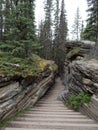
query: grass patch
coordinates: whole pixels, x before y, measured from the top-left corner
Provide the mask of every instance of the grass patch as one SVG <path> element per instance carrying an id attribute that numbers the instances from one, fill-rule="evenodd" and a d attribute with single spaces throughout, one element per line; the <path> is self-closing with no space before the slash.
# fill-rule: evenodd
<path id="1" fill-rule="evenodd" d="M 83 93 L 80 93 L 80 94 L 72 96 L 68 99 L 66 103 L 68 103 L 66 104 L 70 106 L 75 110 L 77 110 L 81 104 L 85 103 L 89 103 L 91 100 L 91 96 L 87 94 Z"/>

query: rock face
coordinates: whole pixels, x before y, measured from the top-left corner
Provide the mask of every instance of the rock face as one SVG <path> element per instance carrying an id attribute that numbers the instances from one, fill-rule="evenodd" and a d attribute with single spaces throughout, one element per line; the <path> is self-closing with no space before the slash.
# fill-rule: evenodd
<path id="1" fill-rule="evenodd" d="M 9 76 L 2 74 L 4 75 L 0 75 L 0 121 L 3 120 L 8 117 L 13 115 L 18 111 L 27 107 L 31 105 L 34 105 L 45 93 L 54 82 L 54 79 L 57 68 L 55 64 L 53 62 L 49 61 L 47 61 L 47 64 L 45 63 L 44 67 L 45 66 L 43 70 L 40 74 L 34 76 L 30 75 L 26 75 L 26 77 L 22 77 L 22 75 Z M 42 62 L 41 65 L 43 65 Z M 53 68 L 54 66 L 54 70 Z M 44 61 L 45 62 L 45 59 Z"/>
<path id="2" fill-rule="evenodd" d="M 65 98 L 66 96 L 66 92 L 67 94 L 70 88 L 75 90 L 76 92 L 77 93 L 78 93 L 77 88 L 80 89 L 79 87 L 75 88 L 77 87 L 73 88 L 75 87 L 71 86 L 71 82 L 75 82 L 75 85 L 77 82 L 77 86 L 79 85 L 83 86 L 83 83 L 81 83 L 83 79 L 82 74 L 80 74 L 80 70 L 79 70 L 80 68 L 82 72 L 83 71 L 84 71 L 86 70 L 82 70 L 81 66 L 82 67 L 83 67 L 82 62 L 85 56 L 87 56 L 92 48 L 94 47 L 94 43 L 90 42 L 86 42 L 88 41 L 84 42 L 85 41 L 80 42 L 70 42 L 72 41 L 68 42 L 65 44 L 66 52 L 66 58 L 64 68 L 64 83 L 66 87 L 65 91 L 63 92 L 62 97 Z M 78 70 L 77 67 L 78 62 L 81 65 L 78 65 Z M 82 88 L 79 92 L 83 92 Z M 85 69 L 88 69 L 86 68 L 85 67 L 84 65 L 84 68 Z M 81 80 L 80 82 L 78 81 Z M 86 80 L 85 78 L 84 80 Z M 85 64 L 85 61 L 84 62 Z M 74 86 L 74 83 L 73 84 Z"/>
<path id="3" fill-rule="evenodd" d="M 89 105 L 85 104 L 81 107 L 81 111 L 85 112 L 87 114 L 91 117 L 97 120 L 98 122 L 98 99 L 96 97 L 98 96 L 98 61 L 94 59 L 90 60 L 85 60 L 84 56 L 88 55 L 91 49 L 91 48 L 95 45 L 87 42 L 82 44 L 75 43 L 71 42 L 73 43 L 66 44 L 66 50 L 67 54 L 66 55 L 65 68 L 64 81 L 65 87 L 65 91 L 63 92 L 61 97 L 65 100 L 66 100 L 72 95 L 78 95 L 80 93 L 87 93 L 91 95 L 91 101 Z M 93 98 L 94 96 L 95 98 Z"/>
<path id="4" fill-rule="evenodd" d="M 70 65 L 70 71 L 68 75 L 70 79 L 71 76 L 70 84 L 69 82 L 69 88 L 73 90 L 74 92 L 75 90 L 77 94 L 78 93 L 82 92 L 89 93 L 92 95 L 93 94 L 97 95 L 98 93 L 98 61 L 94 60 L 86 61 L 81 60 L 83 61 L 75 61 L 71 64 Z"/>
<path id="5" fill-rule="evenodd" d="M 66 59 L 72 61 L 79 57 L 83 57 L 89 54 L 89 53 L 94 46 L 95 43 L 91 42 L 86 42 L 88 41 L 83 42 L 85 41 L 78 42 L 74 42 L 70 41 L 65 44 L 66 52 Z"/>
<path id="6" fill-rule="evenodd" d="M 85 115 L 85 113 L 90 117 L 96 120 L 97 122 L 98 120 L 98 97 L 97 99 L 96 95 L 93 95 L 91 98 L 91 102 L 87 105 L 88 104 L 83 104 L 81 108 L 80 107 L 80 111 L 84 113 Z"/>

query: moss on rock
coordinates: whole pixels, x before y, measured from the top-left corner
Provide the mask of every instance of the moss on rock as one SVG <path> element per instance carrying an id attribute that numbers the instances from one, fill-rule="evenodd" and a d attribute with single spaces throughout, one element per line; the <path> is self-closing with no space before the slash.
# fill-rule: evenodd
<path id="1" fill-rule="evenodd" d="M 6 76 L 14 76 L 16 75 L 24 77 L 31 76 L 36 76 L 40 74 L 42 72 L 43 72 L 47 65 L 48 67 L 49 65 L 49 69 L 53 71 L 55 71 L 53 70 L 57 69 L 57 66 L 55 64 L 54 65 L 52 61 L 45 60 L 36 55 L 33 54 L 32 56 L 24 58 L 23 60 L 23 58 L 15 57 L 12 55 L 8 53 L 2 52 L 0 52 L 0 75 L 1 77 Z M 54 67 L 55 69 L 51 69 Z"/>
<path id="2" fill-rule="evenodd" d="M 80 52 L 80 48 L 76 47 L 78 48 L 74 48 L 67 54 L 67 58 L 69 58 L 73 57 L 73 56 L 78 54 Z"/>

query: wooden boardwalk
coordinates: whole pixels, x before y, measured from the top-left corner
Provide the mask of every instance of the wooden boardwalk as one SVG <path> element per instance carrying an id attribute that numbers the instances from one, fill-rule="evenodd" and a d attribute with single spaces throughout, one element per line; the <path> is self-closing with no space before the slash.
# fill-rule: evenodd
<path id="1" fill-rule="evenodd" d="M 6 130 L 98 130 L 98 124 L 91 119 L 90 119 L 85 115 L 81 114 L 80 112 L 76 112 L 72 110 L 69 110 L 62 102 L 58 100 L 58 96 L 64 88 L 64 87 L 60 79 L 61 78 L 58 78 L 53 88 L 46 94 L 44 98 L 43 98 L 37 103 L 35 107 L 30 108 L 30 110 L 25 114 L 20 117 L 16 118 L 15 120 L 10 122 L 6 128 L 3 129 Z"/>

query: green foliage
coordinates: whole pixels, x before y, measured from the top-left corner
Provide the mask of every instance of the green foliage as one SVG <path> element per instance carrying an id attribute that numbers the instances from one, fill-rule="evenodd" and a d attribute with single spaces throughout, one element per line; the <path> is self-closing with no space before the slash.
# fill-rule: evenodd
<path id="1" fill-rule="evenodd" d="M 20 1 L 22 0 L 15 1 L 17 0 L 0 0 L 0 7 L 1 9 L 3 4 L 4 4 L 3 8 L 3 12 L 0 12 L 0 18 L 4 21 L 1 21 L 0 26 L 2 32 L 0 34 L 2 41 L 0 44 L 0 49 L 6 52 L 9 52 L 14 55 L 20 57 L 24 57 L 29 56 L 32 52 L 34 53 L 35 51 L 35 54 L 38 48 L 39 50 L 39 44 L 37 43 L 36 42 L 35 28 L 34 21 L 35 23 L 34 6 L 34 0 L 30 1 L 32 0 L 26 1 L 24 0 Z M 2 19 L 2 17 L 3 15 L 4 19 Z M 3 27 L 3 31 L 2 29 Z"/>
<path id="2" fill-rule="evenodd" d="M 66 15 L 65 4 L 64 0 L 62 0 L 61 7 L 60 20 L 58 32 L 57 36 L 58 34 L 58 41 L 56 42 L 60 42 L 58 43 L 63 45 L 65 43 L 67 35 L 68 30 L 67 25 L 67 20 Z"/>
<path id="3" fill-rule="evenodd" d="M 42 59 L 38 56 L 34 54 L 31 55 L 31 56 L 23 58 L 19 57 L 21 58 L 13 56 L 13 54 L 2 52 L 0 52 L 0 75 L 15 76 L 20 76 L 26 78 L 24 77 L 31 76 L 37 76 L 45 70 L 46 66 L 48 66 L 51 71 L 55 71 L 57 68 L 57 66 L 51 61 L 49 61 Z"/>
<path id="4" fill-rule="evenodd" d="M 39 37 L 39 42 L 40 42 L 43 48 L 41 49 L 40 54 L 40 55 L 46 59 L 51 59 L 55 61 L 55 63 L 59 66 L 58 68 L 60 73 L 63 69 L 65 58 L 65 44 L 68 30 L 67 25 L 66 13 L 65 9 L 65 5 L 64 0 L 62 0 L 61 5 L 61 9 L 59 9 L 60 5 L 58 4 L 60 3 L 59 0 L 55 0 L 54 3 L 55 3 L 54 10 L 52 5 L 53 3 L 53 2 L 49 0 L 47 0 L 45 4 L 45 22 L 41 21 L 39 28 L 39 34 L 38 39 Z M 53 15 L 52 11 L 54 11 L 54 20 L 52 23 L 52 17 L 50 16 L 53 16 L 52 13 Z M 50 28 L 53 26 L 54 26 L 54 29 Z M 52 36 L 53 33 L 56 36 Z"/>
<path id="5" fill-rule="evenodd" d="M 54 15 L 55 16 L 54 19 L 54 35 L 56 35 L 58 31 L 59 25 L 59 18 L 60 20 L 59 15 L 60 11 L 59 6 L 59 2 L 60 4 L 59 0 L 55 0 L 55 4 Z"/>
<path id="6" fill-rule="evenodd" d="M 96 41 L 96 33 L 97 29 L 96 29 L 95 25 L 93 25 L 89 22 L 88 22 L 86 27 L 82 33 L 82 38 L 86 40 L 95 41 Z"/>
<path id="7" fill-rule="evenodd" d="M 3 29 L 3 0 L 0 0 L 0 41 L 2 41 Z"/>
<path id="8" fill-rule="evenodd" d="M 73 96 L 72 96 L 68 99 L 66 103 L 74 109 L 77 110 L 81 104 L 85 103 L 89 103 L 91 99 L 90 95 L 84 93 L 80 93 L 80 94 Z"/>
<path id="9" fill-rule="evenodd" d="M 42 59 L 41 60 L 41 57 L 39 62 L 36 62 L 38 61 L 36 57 L 35 59 L 35 56 L 28 57 L 24 58 L 15 57 L 11 54 L 3 52 L 0 52 L 0 74 L 5 74 L 10 76 L 19 75 L 25 77 L 29 75 L 31 75 L 31 76 L 39 74 L 41 71 L 42 73 L 42 69 L 39 64 L 39 63 Z"/>
<path id="10" fill-rule="evenodd" d="M 55 32 L 54 43 L 52 48 L 52 52 L 53 56 L 52 54 L 53 59 L 56 63 L 58 65 L 58 69 L 60 73 L 62 73 L 64 65 L 65 57 L 66 57 L 65 50 L 65 44 L 68 30 L 67 25 L 66 13 L 64 0 L 62 0 L 61 5 L 61 10 L 60 8 L 61 12 L 60 10 L 60 17 L 59 14 L 59 9 L 58 11 L 59 7 L 59 2 L 60 1 L 56 0 L 56 4 L 57 4 L 55 15 L 56 13 L 55 20 L 55 25 L 54 29 L 55 27 Z"/>
<path id="11" fill-rule="evenodd" d="M 58 66 L 55 64 L 53 64 L 49 67 L 52 72 L 56 72 L 58 70 Z"/>
<path id="12" fill-rule="evenodd" d="M 87 9 L 88 14 L 87 25 L 83 33 L 83 38 L 89 40 L 93 41 L 97 41 L 98 42 L 97 40 L 98 36 L 98 0 L 87 0 L 88 6 L 88 11 Z"/>
<path id="13" fill-rule="evenodd" d="M 39 41 L 43 47 L 40 52 L 42 57 L 46 59 L 51 59 L 51 53 L 52 39 L 52 28 L 51 30 L 52 24 L 52 6 L 53 2 L 49 0 L 46 0 L 45 3 L 45 8 L 44 6 L 45 14 L 45 20 L 43 23 L 42 20 L 40 26 Z"/>
<path id="14" fill-rule="evenodd" d="M 78 48 L 73 48 L 67 55 L 68 58 L 70 58 L 75 55 L 76 55 L 80 52 L 80 48 L 76 47 Z"/>
<path id="15" fill-rule="evenodd" d="M 6 52 L 10 52 L 8 53 L 15 55 L 13 56 L 24 58 L 22 57 L 27 57 L 33 53 L 37 53 L 41 48 L 41 45 L 39 43 L 35 42 L 34 42 L 31 40 L 23 40 L 19 41 L 11 40 L 13 41 L 8 40 L 5 42 L 0 42 L 0 49 Z"/>

